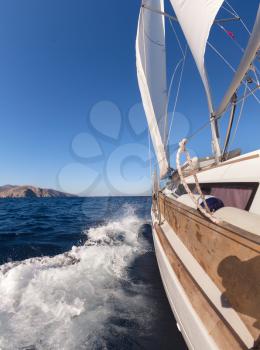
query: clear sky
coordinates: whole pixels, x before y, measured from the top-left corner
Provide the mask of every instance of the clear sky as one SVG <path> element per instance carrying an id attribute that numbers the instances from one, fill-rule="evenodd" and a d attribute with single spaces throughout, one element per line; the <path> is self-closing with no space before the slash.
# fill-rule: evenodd
<path id="1" fill-rule="evenodd" d="M 140 1 L 90 0 L 0 0 L 0 114 L 1 118 L 0 139 L 0 184 L 28 184 L 90 195 L 123 194 L 143 194 L 150 190 L 150 167 L 146 161 L 149 150 L 145 119 L 140 102 L 140 96 L 137 84 L 135 64 L 135 37 Z M 178 103 L 171 141 L 173 145 L 182 138 L 190 134 L 207 121 L 208 116 L 205 95 L 195 65 L 188 53 L 180 99 Z M 244 152 L 260 148 L 259 135 L 260 126 L 259 105 L 250 97 L 244 111 L 233 147 L 240 146 Z M 233 75 L 208 47 L 207 54 L 208 70 L 215 101 L 219 101 Z M 214 27 L 210 40 L 236 68 L 242 53 L 221 29 Z M 252 27 L 259 1 L 229 0 L 250 28 Z M 193 154 L 204 156 L 210 153 L 210 134 L 208 128 L 189 143 Z M 169 77 L 180 55 L 173 35 L 167 22 Z M 236 39 L 244 48 L 249 37 L 238 23 L 228 23 L 225 28 L 234 32 Z M 221 124 L 224 129 L 227 116 Z M 167 3 L 166 10 L 172 11 Z"/>

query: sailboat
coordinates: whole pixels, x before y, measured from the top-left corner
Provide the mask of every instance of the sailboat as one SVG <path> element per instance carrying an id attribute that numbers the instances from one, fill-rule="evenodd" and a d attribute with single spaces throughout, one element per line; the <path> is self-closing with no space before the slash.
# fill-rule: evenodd
<path id="1" fill-rule="evenodd" d="M 243 155 L 236 151 L 227 152 L 237 105 L 256 93 L 259 88 L 256 60 L 259 59 L 260 37 L 260 6 L 246 47 L 243 51 L 241 60 L 219 105 L 215 109 L 206 70 L 205 57 L 206 48 L 212 25 L 222 25 L 228 21 L 240 19 L 235 12 L 233 18 L 218 18 L 224 0 L 169 0 L 168 6 L 173 12 L 166 12 L 164 0 L 142 0 L 138 23 L 136 42 L 136 59 L 138 83 L 156 158 L 156 168 L 153 176 L 152 225 L 155 250 L 162 281 L 179 329 L 189 349 L 260 349 L 260 165 L 260 149 Z M 168 108 L 170 92 L 167 85 L 166 36 L 165 24 L 168 19 L 180 27 L 196 65 L 205 90 L 209 114 L 207 121 L 212 139 L 212 154 L 204 158 L 190 157 L 188 138 L 180 140 L 176 158 L 176 170 L 172 169 L 169 160 L 168 140 L 169 136 Z M 230 115 L 223 146 L 221 147 L 218 122 L 227 111 Z M 245 86 L 244 93 L 241 97 L 241 86 Z"/>

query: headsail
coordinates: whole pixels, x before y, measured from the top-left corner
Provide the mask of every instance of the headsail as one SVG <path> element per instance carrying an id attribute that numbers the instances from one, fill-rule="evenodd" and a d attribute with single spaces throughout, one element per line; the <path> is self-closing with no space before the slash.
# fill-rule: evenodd
<path id="1" fill-rule="evenodd" d="M 255 57 L 257 52 L 260 47 L 260 4 L 258 10 L 256 19 L 251 36 L 246 49 L 243 56 L 237 71 L 222 101 L 215 114 L 215 116 L 219 116 L 224 113 L 234 94 L 237 89 L 241 83 L 246 73 L 249 69 L 251 64 Z"/>
<path id="2" fill-rule="evenodd" d="M 205 51 L 209 33 L 217 13 L 221 6 L 224 0 L 170 0 L 182 29 L 188 43 L 197 66 L 206 91 L 210 112 L 212 112 L 213 108 L 210 90 L 205 67 L 204 62 Z"/>
<path id="3" fill-rule="evenodd" d="M 136 41 L 136 54 L 137 76 L 143 104 L 154 148 L 157 158 L 159 166 L 161 179 L 167 174 L 169 168 L 166 145 L 168 136 L 167 117 L 167 95 L 166 72 L 165 37 L 165 29 L 164 16 L 160 15 L 142 7 L 140 11 L 138 25 Z M 163 0 L 144 0 L 143 5 L 150 7 L 159 11 L 163 11 L 164 7 Z"/>

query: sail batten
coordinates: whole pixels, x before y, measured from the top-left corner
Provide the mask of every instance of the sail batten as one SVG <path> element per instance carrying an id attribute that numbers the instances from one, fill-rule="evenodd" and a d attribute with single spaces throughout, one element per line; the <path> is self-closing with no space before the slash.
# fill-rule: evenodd
<path id="1" fill-rule="evenodd" d="M 174 0 L 170 0 L 183 32 L 193 56 L 205 88 L 210 113 L 213 113 L 213 104 L 208 80 L 204 62 L 204 59 L 207 41 L 209 36 L 210 30 L 214 22 L 216 16 L 224 0 Z"/>
<path id="2" fill-rule="evenodd" d="M 145 0 L 141 8 L 139 16 L 136 43 L 136 56 L 137 74 L 139 87 L 151 137 L 158 163 L 160 172 L 160 178 L 164 177 L 168 172 L 169 166 L 167 154 L 167 141 L 168 137 L 167 114 L 167 94 L 166 71 L 165 36 L 165 29 L 164 16 L 158 14 L 148 10 L 144 6 L 150 7 L 160 12 L 164 12 L 163 0 Z"/>
<path id="3" fill-rule="evenodd" d="M 258 10 L 252 33 L 249 40 L 247 47 L 244 53 L 238 68 L 227 91 L 226 92 L 218 108 L 215 112 L 214 115 L 217 117 L 224 113 L 232 98 L 234 94 L 240 85 L 245 76 L 245 75 L 250 68 L 250 66 L 256 55 L 256 54 L 260 47 L 260 4 Z"/>

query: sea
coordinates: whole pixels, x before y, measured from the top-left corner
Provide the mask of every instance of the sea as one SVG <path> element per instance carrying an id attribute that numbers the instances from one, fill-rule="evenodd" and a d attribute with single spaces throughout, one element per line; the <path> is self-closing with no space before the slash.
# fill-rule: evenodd
<path id="1" fill-rule="evenodd" d="M 178 330 L 164 291 L 157 264 L 153 244 L 150 215 L 151 197 L 113 197 L 81 198 L 38 198 L 0 199 L 0 350 L 24 350 L 139 349 L 181 350 L 186 348 L 181 334 Z"/>

